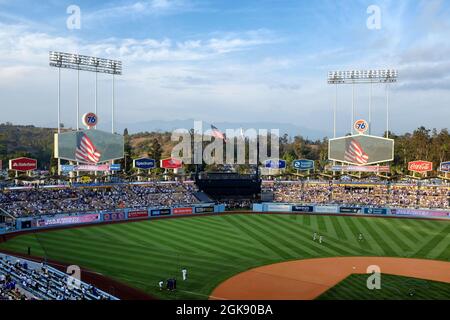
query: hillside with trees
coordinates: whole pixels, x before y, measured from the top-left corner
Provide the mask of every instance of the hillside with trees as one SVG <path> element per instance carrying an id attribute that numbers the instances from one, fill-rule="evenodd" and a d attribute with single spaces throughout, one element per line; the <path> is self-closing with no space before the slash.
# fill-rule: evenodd
<path id="1" fill-rule="evenodd" d="M 51 166 L 55 166 L 56 162 L 52 160 L 53 150 L 53 135 L 56 129 L 14 125 L 10 123 L 0 124 L 0 158 L 6 168 L 7 160 L 22 156 L 27 156 L 38 159 L 39 168 L 43 170 L 49 170 Z M 391 132 L 390 137 L 395 140 L 395 157 L 392 167 L 396 173 L 406 172 L 407 162 L 417 160 L 425 160 L 433 162 L 435 169 L 442 161 L 450 161 L 450 134 L 448 129 L 439 130 L 420 127 L 412 132 L 400 135 Z M 177 142 L 171 142 L 171 132 L 144 132 L 130 135 L 126 128 L 123 133 L 125 138 L 125 149 L 126 159 L 121 163 L 127 167 L 127 171 L 131 169 L 132 159 L 142 157 L 150 157 L 159 160 L 170 156 L 171 151 Z M 328 150 L 328 141 L 326 137 L 322 140 L 312 141 L 299 136 L 291 137 L 285 135 L 280 138 L 280 156 L 289 163 L 296 159 L 310 159 L 318 161 L 319 168 L 323 168 L 327 164 Z"/>

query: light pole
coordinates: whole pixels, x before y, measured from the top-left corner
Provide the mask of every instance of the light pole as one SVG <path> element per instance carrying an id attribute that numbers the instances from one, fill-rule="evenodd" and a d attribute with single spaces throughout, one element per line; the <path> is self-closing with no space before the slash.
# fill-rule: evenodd
<path id="1" fill-rule="evenodd" d="M 355 84 L 370 84 L 369 114 L 369 131 L 371 134 L 372 110 L 372 92 L 374 83 L 382 83 L 386 84 L 386 122 L 387 132 L 389 129 L 389 83 L 396 83 L 398 78 L 398 71 L 394 69 L 384 69 L 382 70 L 363 70 L 341 71 L 332 71 L 328 72 L 328 84 L 332 84 L 336 85 L 336 98 L 337 96 L 337 85 L 342 84 L 351 84 L 352 86 L 352 128 L 351 132 L 353 133 L 353 128 L 355 108 Z M 337 97 L 336 99 L 334 109 L 334 132 L 336 132 L 336 115 Z"/>
<path id="2" fill-rule="evenodd" d="M 95 101 L 94 103 L 95 115 L 98 111 L 98 73 L 112 74 L 113 78 L 112 93 L 113 97 L 112 108 L 112 130 L 114 134 L 114 79 L 115 75 L 122 75 L 122 62 L 118 60 L 113 60 L 63 52 L 49 51 L 49 66 L 58 68 L 58 133 L 61 133 L 61 105 L 60 101 L 61 81 L 61 68 L 76 70 L 77 72 L 77 91 L 76 114 L 77 122 L 76 127 L 77 131 L 80 130 L 79 122 L 80 120 L 80 97 L 79 93 L 80 89 L 80 71 L 95 72 Z M 60 159 L 58 162 L 58 170 L 60 167 Z"/>

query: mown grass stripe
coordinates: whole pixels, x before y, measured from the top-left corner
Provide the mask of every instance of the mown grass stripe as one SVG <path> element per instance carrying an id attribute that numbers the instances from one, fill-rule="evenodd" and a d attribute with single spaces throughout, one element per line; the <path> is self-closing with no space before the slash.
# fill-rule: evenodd
<path id="1" fill-rule="evenodd" d="M 268 218 L 259 216 L 255 217 L 245 216 L 242 219 L 248 228 L 252 228 L 255 232 L 259 233 L 259 237 L 266 237 L 271 240 L 275 240 L 274 242 L 278 243 L 278 249 L 285 259 L 291 259 L 295 258 L 298 254 L 291 248 L 296 245 L 289 241 L 289 238 L 283 237 L 278 232 L 274 232 L 275 224 L 268 224 Z"/>
<path id="2" fill-rule="evenodd" d="M 437 234 L 414 253 L 417 256 L 421 256 L 428 257 L 429 253 L 439 242 L 443 241 L 444 238 L 447 237 L 450 232 L 450 224 L 446 226 L 446 227 L 442 232 Z"/>
<path id="3" fill-rule="evenodd" d="M 381 250 L 380 253 L 386 255 L 390 256 L 391 255 L 395 255 L 395 252 L 391 247 L 384 239 L 382 235 L 381 235 L 373 228 L 371 223 L 367 223 L 364 218 L 359 220 L 354 220 L 355 223 L 357 223 L 363 227 L 367 230 L 369 236 L 373 242 L 371 242 L 372 246 L 374 244 Z M 363 233 L 364 238 L 367 239 L 367 237 L 366 233 Z M 363 243 L 368 242 L 365 240 L 361 242 Z"/>
<path id="4" fill-rule="evenodd" d="M 110 249 L 106 250 L 102 247 L 91 247 L 89 253 L 79 249 L 84 247 L 78 244 L 74 241 L 71 241 L 70 246 L 66 246 L 61 254 L 57 253 L 49 256 L 54 257 L 62 262 L 68 262 L 67 258 L 73 259 L 79 261 L 83 261 L 85 267 L 86 265 L 98 260 L 103 261 L 103 263 L 118 261 L 128 265 L 136 266 L 137 265 L 145 266 L 150 269 L 152 265 L 165 265 L 171 261 L 175 261 L 178 259 L 177 255 L 165 254 L 157 251 L 153 251 L 148 255 L 142 254 L 142 251 L 133 252 L 133 248 L 123 248 L 119 255 L 118 251 Z M 208 256 L 201 259 L 197 257 L 191 257 L 188 255 L 184 255 L 184 259 L 193 264 L 199 264 L 198 268 L 208 272 L 227 266 L 227 262 L 217 263 L 212 263 L 208 261 Z M 198 263 L 191 262 L 195 259 L 199 260 Z M 57 246 L 56 240 L 53 246 Z M 233 267 L 233 265 L 229 265 L 228 267 Z"/>
<path id="5" fill-rule="evenodd" d="M 389 233 L 387 229 L 386 229 L 381 225 L 379 225 L 379 221 L 373 221 L 375 222 L 368 224 L 366 220 L 364 223 L 374 230 L 378 236 L 377 241 L 382 240 L 385 246 L 386 244 L 390 248 L 391 254 L 390 252 L 391 255 L 400 256 L 404 256 L 404 251 L 402 247 L 401 248 L 402 243 L 397 243 L 397 238 L 393 235 Z M 381 218 L 376 219 L 377 220 Z"/>
<path id="6" fill-rule="evenodd" d="M 317 224 L 319 232 L 322 233 L 329 233 L 326 225 L 325 220 L 326 216 L 318 215 L 313 217 L 317 220 Z"/>
<path id="7" fill-rule="evenodd" d="M 289 259 L 291 256 L 287 253 L 277 247 L 277 245 L 272 242 L 258 232 L 251 229 L 245 224 L 239 221 L 228 216 L 224 216 L 224 220 L 225 219 L 230 223 L 234 225 L 241 230 L 241 231 L 246 233 L 251 236 L 254 240 L 258 242 L 263 246 L 271 250 L 271 252 L 275 254 L 280 258 Z"/>
<path id="8" fill-rule="evenodd" d="M 236 230 L 230 230 L 227 232 L 220 231 L 214 230 L 205 226 L 206 225 L 196 225 L 196 222 L 193 221 L 191 224 L 187 222 L 186 226 L 201 231 L 203 233 L 216 238 L 225 239 L 229 242 L 234 246 L 242 246 L 244 241 L 244 245 L 245 245 L 245 241 L 250 238 L 246 235 L 241 232 L 236 232 Z"/>
<path id="9" fill-rule="evenodd" d="M 342 217 L 341 222 L 349 227 L 352 233 L 352 237 L 353 241 L 351 242 L 357 243 L 361 248 L 365 250 L 378 252 L 380 254 L 384 252 L 380 245 L 376 242 L 371 233 L 366 227 L 359 222 L 358 218 L 354 217 L 350 217 L 346 218 Z M 362 233 L 363 237 L 363 241 L 359 241 L 358 238 L 359 233 Z"/>
<path id="10" fill-rule="evenodd" d="M 287 235 L 292 239 L 293 243 L 292 245 L 294 250 L 298 252 L 300 256 L 307 257 L 314 257 L 318 256 L 318 252 L 316 246 L 309 244 L 313 242 L 312 241 L 311 237 L 308 237 L 300 230 L 301 226 L 297 226 L 283 219 L 274 219 L 274 223 L 270 226 L 275 229 L 281 233 Z M 320 248 L 324 255 L 328 253 Z"/>
<path id="11" fill-rule="evenodd" d="M 320 244 L 312 240 L 312 234 L 309 235 L 307 231 L 300 227 L 296 231 L 298 234 L 302 233 L 307 242 L 302 243 L 303 247 L 306 244 L 310 244 L 314 250 L 319 250 L 329 255 L 342 255 L 355 254 L 357 255 L 361 253 L 359 250 L 352 247 L 347 244 L 341 244 L 337 238 L 330 237 L 324 236 L 324 244 Z M 293 227 L 291 225 L 287 224 L 283 226 L 287 230 Z M 287 223 L 287 221 L 279 221 L 280 224 L 284 222 Z"/>
<path id="12" fill-rule="evenodd" d="M 412 254 L 412 250 L 410 246 L 406 243 L 400 233 L 398 233 L 394 230 L 392 230 L 392 224 L 389 223 L 382 219 L 377 219 L 375 223 L 373 224 L 376 226 L 380 229 L 384 231 L 385 235 L 391 239 L 392 243 L 396 243 L 394 244 L 400 248 L 403 254 L 408 253 L 408 254 Z"/>
<path id="13" fill-rule="evenodd" d="M 345 235 L 343 235 L 343 232 L 339 225 L 336 225 L 336 220 L 328 216 L 323 216 L 324 220 L 325 223 L 327 227 L 328 233 L 331 233 L 332 236 L 340 240 L 343 239 L 345 240 Z"/>
<path id="14" fill-rule="evenodd" d="M 421 222 L 420 220 L 406 218 L 401 220 L 403 223 L 404 224 L 408 225 L 410 228 L 414 229 L 417 234 L 420 238 L 422 240 L 423 240 L 429 237 L 429 235 L 424 226 Z"/>
<path id="15" fill-rule="evenodd" d="M 412 233 L 411 234 L 410 228 L 402 223 L 400 223 L 397 221 L 391 221 L 383 220 L 383 223 L 388 224 L 392 223 L 392 226 L 402 235 L 403 239 L 408 242 L 409 246 L 414 247 L 416 243 L 420 241 L 420 238 Z"/>
<path id="16" fill-rule="evenodd" d="M 220 257 L 224 257 L 233 260 L 238 260 L 242 257 L 232 252 L 230 252 L 220 246 L 214 245 L 211 240 L 212 239 L 203 238 L 199 235 L 195 233 L 190 229 L 181 227 L 176 229 L 170 226 L 163 224 L 159 224 L 157 229 L 153 231 L 165 232 L 167 238 L 177 239 L 185 244 L 191 246 L 191 251 L 199 251 L 208 252 L 215 255 Z"/>

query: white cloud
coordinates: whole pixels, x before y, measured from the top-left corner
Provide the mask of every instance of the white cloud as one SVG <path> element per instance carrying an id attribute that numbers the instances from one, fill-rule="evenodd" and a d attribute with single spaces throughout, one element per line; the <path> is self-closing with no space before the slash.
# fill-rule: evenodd
<path id="1" fill-rule="evenodd" d="M 175 14 L 192 10 L 195 8 L 194 4 L 189 0 L 148 0 L 146 1 L 139 1 L 130 3 L 126 3 L 108 7 L 92 12 L 86 12 L 83 18 L 88 22 L 91 21 L 96 21 L 104 19 L 117 18 L 123 16 L 140 15 L 144 16 L 149 15 L 160 15 Z"/>

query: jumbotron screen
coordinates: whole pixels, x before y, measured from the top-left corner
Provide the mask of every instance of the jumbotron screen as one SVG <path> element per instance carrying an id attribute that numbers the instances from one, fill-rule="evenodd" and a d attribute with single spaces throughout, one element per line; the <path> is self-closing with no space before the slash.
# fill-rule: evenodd
<path id="1" fill-rule="evenodd" d="M 84 130 L 82 131 L 78 131 L 55 134 L 55 157 L 58 158 L 78 162 L 91 164 L 100 163 L 112 160 L 120 159 L 124 157 L 124 140 L 123 136 L 97 130 Z"/>
<path id="2" fill-rule="evenodd" d="M 380 137 L 365 135 L 354 135 L 329 140 L 329 160 L 352 164 L 355 165 L 367 165 L 392 161 L 394 153 L 394 140 Z"/>

